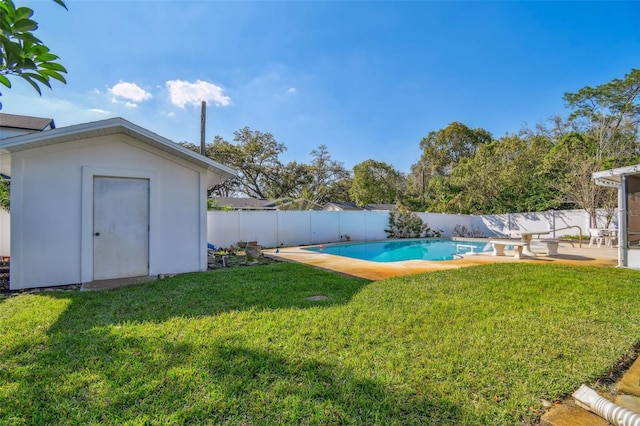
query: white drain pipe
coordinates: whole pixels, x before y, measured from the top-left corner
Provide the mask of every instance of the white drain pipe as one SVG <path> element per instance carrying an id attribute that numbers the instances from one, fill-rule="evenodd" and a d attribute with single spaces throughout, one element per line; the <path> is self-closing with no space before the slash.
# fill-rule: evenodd
<path id="1" fill-rule="evenodd" d="M 594 390 L 583 384 L 572 396 L 580 403 L 588 409 L 616 426 L 640 426 L 640 414 L 634 412 L 625 408 L 621 407 L 602 397 Z"/>

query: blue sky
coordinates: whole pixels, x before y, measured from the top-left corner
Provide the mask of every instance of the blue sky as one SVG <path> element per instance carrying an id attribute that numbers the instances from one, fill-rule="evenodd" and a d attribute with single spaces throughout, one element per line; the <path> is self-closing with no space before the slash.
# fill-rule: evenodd
<path id="1" fill-rule="evenodd" d="M 271 134 L 288 148 L 282 161 L 310 162 L 310 151 L 324 143 L 332 157 L 349 168 L 369 158 L 388 163 L 404 173 L 420 158 L 419 140 L 454 121 L 486 129 L 497 138 L 542 121 L 555 114 L 568 115 L 562 97 L 564 93 L 602 84 L 640 67 L 640 1 L 616 2 L 428 2 L 310 1 L 306 2 L 128 1 L 67 1 L 68 12 L 49 0 L 30 1 L 14 0 L 17 4 L 31 7 L 40 26 L 36 33 L 68 69 L 67 85 L 54 82 L 52 91 L 45 88 L 41 97 L 26 83 L 14 78 L 12 89 L 1 88 L 3 112 L 54 118 L 58 127 L 119 116 L 170 139 L 200 144 L 200 100 L 208 102 L 206 137 L 208 143 L 218 134 L 231 142 L 234 131 L 245 126 Z"/>

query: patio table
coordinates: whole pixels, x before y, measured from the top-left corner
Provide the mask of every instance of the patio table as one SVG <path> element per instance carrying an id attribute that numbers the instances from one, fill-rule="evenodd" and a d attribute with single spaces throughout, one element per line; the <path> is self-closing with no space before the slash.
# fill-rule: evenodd
<path id="1" fill-rule="evenodd" d="M 530 247 L 531 241 L 534 235 L 550 234 L 553 230 L 510 230 L 505 233 L 511 236 L 520 236 L 521 241 L 525 243 L 523 249 L 523 255 L 528 256 L 535 256 L 535 253 L 532 252 Z"/>

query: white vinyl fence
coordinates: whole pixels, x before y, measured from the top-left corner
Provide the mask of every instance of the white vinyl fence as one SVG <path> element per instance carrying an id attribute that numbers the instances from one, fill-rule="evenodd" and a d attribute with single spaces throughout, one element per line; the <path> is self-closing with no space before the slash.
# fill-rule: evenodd
<path id="1" fill-rule="evenodd" d="M 348 235 L 352 241 L 370 241 L 387 239 L 387 235 L 384 231 L 388 226 L 389 212 L 380 211 L 208 211 L 208 241 L 219 247 L 228 247 L 240 241 L 255 241 L 265 247 L 306 245 L 346 241 Z M 587 213 L 582 210 L 545 211 L 544 212 L 478 216 L 474 215 L 419 213 L 420 218 L 433 230 L 441 230 L 444 237 L 450 237 L 457 226 L 464 227 L 469 231 L 477 231 L 483 236 L 505 236 L 505 231 L 517 229 L 559 229 L 571 226 L 579 226 L 583 235 L 588 235 L 590 219 Z M 0 208 L 0 255 L 10 255 L 10 214 Z M 559 230 L 555 236 L 578 235 L 577 228 Z M 604 216 L 598 218 L 601 228 L 605 225 Z M 616 219 L 611 227 L 617 227 Z"/>
<path id="2" fill-rule="evenodd" d="M 348 236 L 352 241 L 366 241 L 383 240 L 387 238 L 385 230 L 388 226 L 389 211 L 208 211 L 208 241 L 218 247 L 228 247 L 242 241 L 257 241 L 261 246 L 269 247 L 307 245 L 346 241 Z M 590 220 L 588 214 L 582 210 L 545 211 L 544 212 L 495 215 L 471 215 L 424 213 L 417 213 L 432 230 L 442 231 L 442 237 L 451 237 L 455 228 L 465 226 L 468 232 L 475 231 L 484 237 L 499 236 L 506 236 L 506 231 L 519 229 L 544 230 L 568 228 L 555 232 L 555 237 L 579 234 L 578 229 L 569 226 L 578 226 L 584 236 L 588 234 Z M 600 223 L 604 226 L 604 218 L 599 218 Z"/>

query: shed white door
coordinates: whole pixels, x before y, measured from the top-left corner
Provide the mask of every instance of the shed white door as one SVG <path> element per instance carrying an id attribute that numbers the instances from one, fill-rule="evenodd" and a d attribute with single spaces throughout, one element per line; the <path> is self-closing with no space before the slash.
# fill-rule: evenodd
<path id="1" fill-rule="evenodd" d="M 94 280 L 142 276 L 148 275 L 149 267 L 149 179 L 106 177 L 94 177 L 93 239 L 94 267 Z"/>

